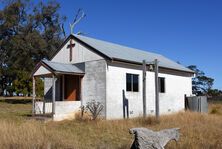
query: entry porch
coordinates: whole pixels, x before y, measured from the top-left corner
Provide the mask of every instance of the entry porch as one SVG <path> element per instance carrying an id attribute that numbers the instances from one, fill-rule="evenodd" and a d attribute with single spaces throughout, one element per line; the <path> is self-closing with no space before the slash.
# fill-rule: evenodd
<path id="1" fill-rule="evenodd" d="M 81 97 L 82 89 L 82 79 L 84 76 L 84 64 L 79 64 L 75 65 L 71 64 L 65 64 L 47 61 L 41 61 L 37 66 L 32 76 L 33 78 L 33 100 L 32 105 L 33 103 L 32 112 L 33 116 L 49 117 L 55 120 L 61 120 L 70 118 L 74 118 L 75 113 L 78 111 L 81 105 L 82 95 Z M 35 81 L 36 77 L 39 77 L 44 80 L 44 96 L 42 100 L 38 101 L 36 100 L 35 87 L 36 86 Z"/>

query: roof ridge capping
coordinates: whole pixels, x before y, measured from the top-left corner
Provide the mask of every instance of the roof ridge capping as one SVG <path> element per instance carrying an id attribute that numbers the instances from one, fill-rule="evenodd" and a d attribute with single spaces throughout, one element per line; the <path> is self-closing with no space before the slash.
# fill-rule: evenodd
<path id="1" fill-rule="evenodd" d="M 100 52 L 106 56 L 112 59 L 126 60 L 127 62 L 131 62 L 142 63 L 143 60 L 146 60 L 147 62 L 151 62 L 155 60 L 156 59 L 158 59 L 159 63 L 159 66 L 162 67 L 177 70 L 193 73 L 195 72 L 178 63 L 166 57 L 161 54 L 147 51 L 135 48 L 129 47 L 115 43 L 110 42 L 85 36 L 71 34 L 71 36 L 73 36 L 79 40 L 83 42 L 93 48 Z"/>

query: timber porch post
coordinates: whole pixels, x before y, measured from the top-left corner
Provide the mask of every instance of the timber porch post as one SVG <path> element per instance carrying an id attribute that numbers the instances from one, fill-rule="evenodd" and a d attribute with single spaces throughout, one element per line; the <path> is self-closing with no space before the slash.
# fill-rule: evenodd
<path id="1" fill-rule="evenodd" d="M 33 89 L 32 102 L 32 116 L 36 115 L 35 114 L 35 102 L 36 98 L 35 85 L 35 77 L 34 76 L 32 77 L 33 83 Z"/>
<path id="2" fill-rule="evenodd" d="M 45 98 L 43 96 L 43 114 L 45 114 Z"/>
<path id="3" fill-rule="evenodd" d="M 62 75 L 62 100 L 65 101 L 65 75 Z"/>
<path id="4" fill-rule="evenodd" d="M 53 75 L 52 78 L 52 115 L 54 118 L 55 110 L 55 75 Z"/>

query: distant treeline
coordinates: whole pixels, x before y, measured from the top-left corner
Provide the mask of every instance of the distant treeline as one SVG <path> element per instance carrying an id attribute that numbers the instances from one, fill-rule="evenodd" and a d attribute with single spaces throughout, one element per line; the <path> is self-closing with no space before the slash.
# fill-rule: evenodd
<path id="1" fill-rule="evenodd" d="M 205 73 L 197 68 L 198 67 L 194 65 L 191 65 L 187 67 L 195 72 L 195 76 L 192 80 L 192 86 L 193 94 L 200 96 L 205 95 L 203 96 L 213 97 L 222 96 L 222 91 L 218 89 L 214 89 L 213 87 L 214 81 L 214 79 L 205 75 Z"/>
<path id="2" fill-rule="evenodd" d="M 30 75 L 35 65 L 42 59 L 49 59 L 50 57 L 59 46 L 64 38 L 62 28 L 65 17 L 60 15 L 58 11 L 60 7 L 59 3 L 53 1 L 45 2 L 41 1 L 37 4 L 31 1 L 23 0 L 15 0 L 5 1 L 3 0 L 1 6 L 3 3 L 3 7 L 0 11 L 0 96 L 7 95 L 5 96 L 19 95 L 30 96 L 32 91 L 32 84 L 31 80 Z M 37 95 L 42 97 L 43 91 L 43 84 L 41 79 L 37 79 Z"/>

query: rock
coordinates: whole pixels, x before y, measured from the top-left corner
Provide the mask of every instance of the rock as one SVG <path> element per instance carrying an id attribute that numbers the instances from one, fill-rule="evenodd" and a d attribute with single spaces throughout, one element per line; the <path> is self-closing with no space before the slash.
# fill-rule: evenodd
<path id="1" fill-rule="evenodd" d="M 129 130 L 130 134 L 134 134 L 135 139 L 134 140 L 133 145 L 132 143 L 131 149 L 164 149 L 165 145 L 170 141 L 173 140 L 178 141 L 179 139 L 180 134 L 179 132 L 179 128 L 167 129 L 166 129 L 156 132 L 146 128 L 133 128 Z"/>

